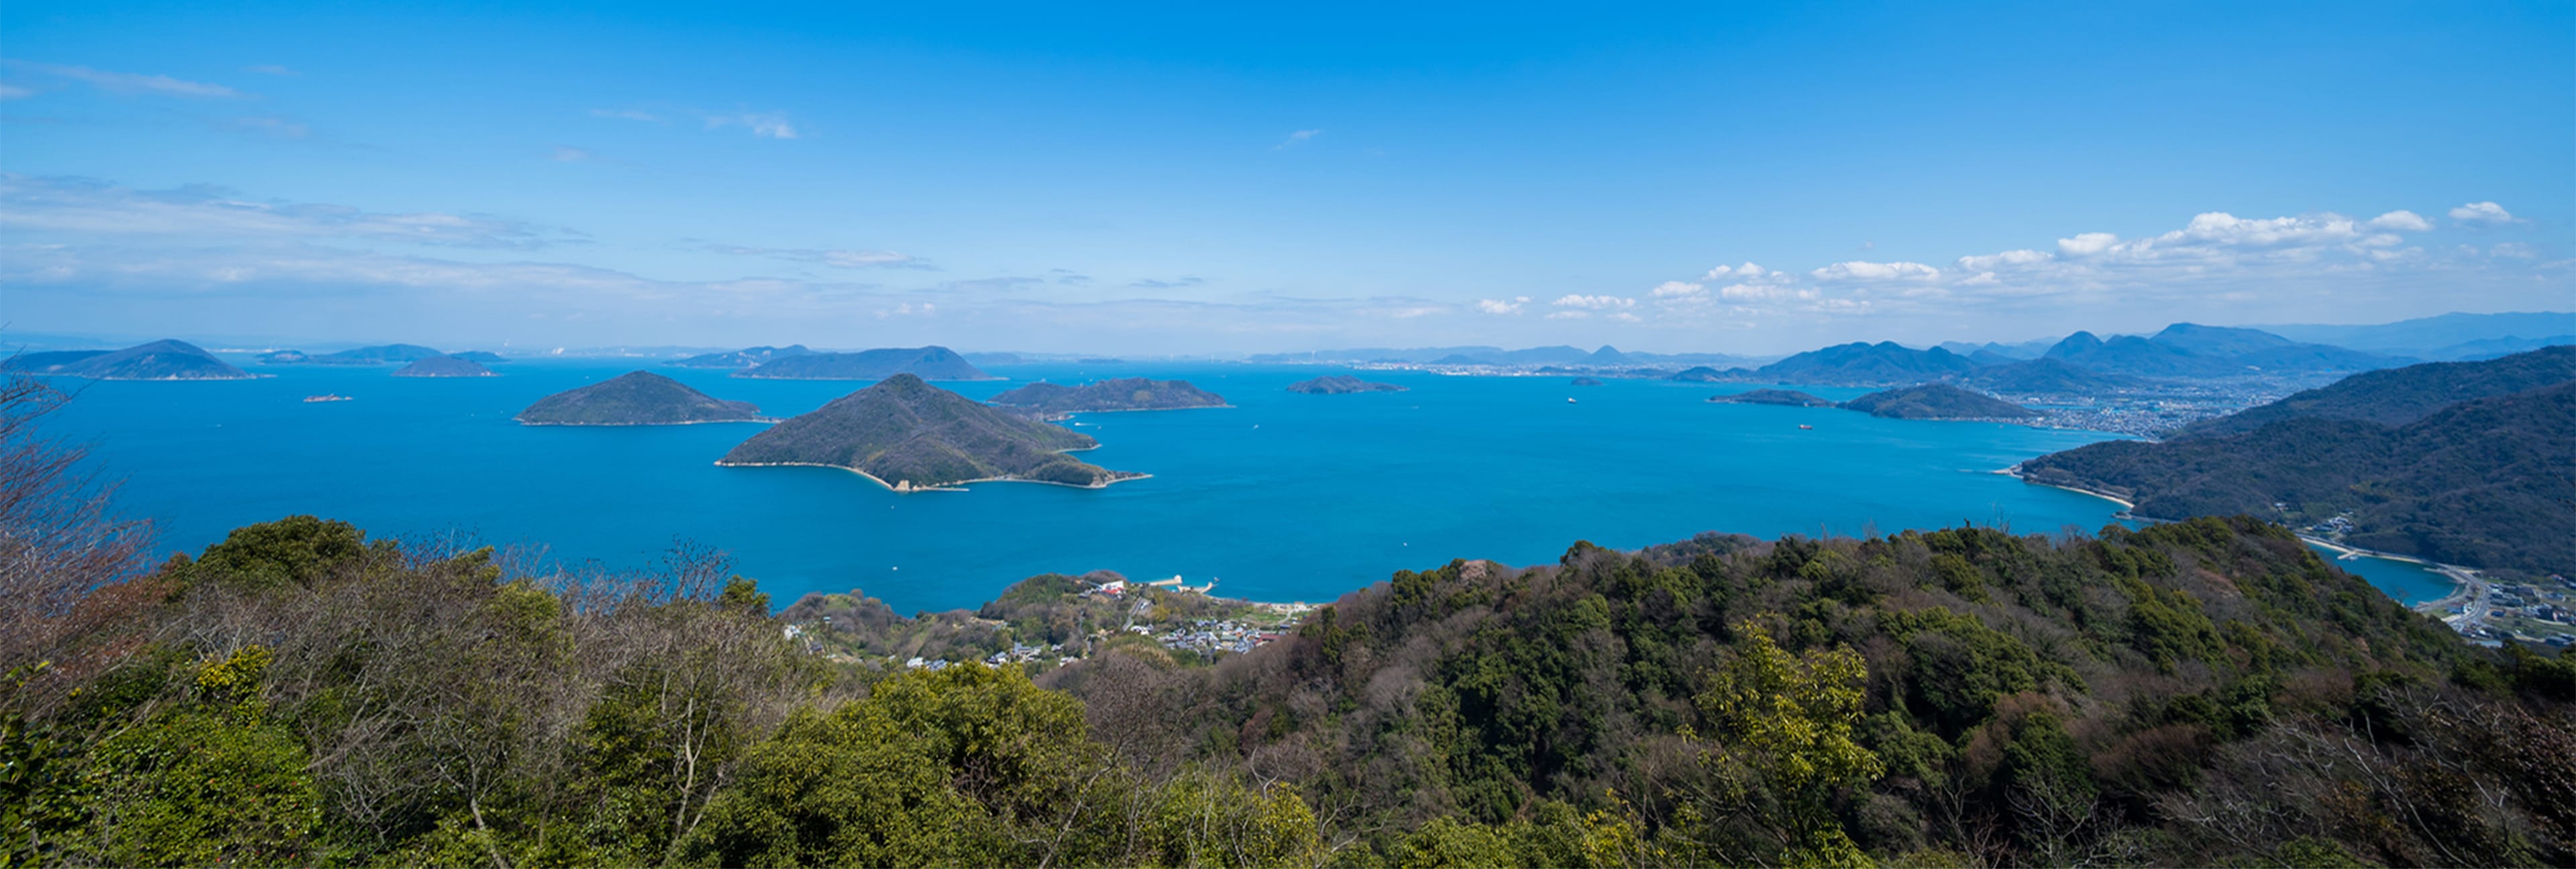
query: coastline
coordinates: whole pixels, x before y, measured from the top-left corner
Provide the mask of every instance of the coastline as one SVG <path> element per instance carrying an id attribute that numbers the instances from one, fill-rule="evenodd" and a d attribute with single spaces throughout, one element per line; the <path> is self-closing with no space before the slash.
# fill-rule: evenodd
<path id="1" fill-rule="evenodd" d="M 764 417 L 738 420 L 697 420 L 673 422 L 615 423 L 537 422 L 533 422 L 515 417 L 511 420 L 524 426 L 569 427 L 642 427 L 711 424 L 725 424 L 748 423 L 775 424 L 784 420 Z"/>
<path id="2" fill-rule="evenodd" d="M 1079 489 L 1102 489 L 1119 482 L 1151 478 L 1151 474 L 1138 474 L 1110 479 L 1094 485 L 1081 485 L 1042 480 L 1034 480 L 1005 476 L 970 479 L 934 486 L 916 486 L 908 488 L 899 488 L 870 473 L 853 467 L 823 463 L 789 462 L 728 462 L 720 459 L 712 464 L 721 467 L 813 467 L 837 469 L 860 475 L 890 491 L 902 494 L 938 491 L 965 492 L 968 484 L 987 482 L 1014 482 L 1053 485 Z"/>
<path id="3" fill-rule="evenodd" d="M 2105 492 L 2081 487 L 2041 482 L 2032 479 L 2020 471 L 2019 466 L 2015 466 L 1992 472 L 2012 477 L 2028 485 L 2033 485 L 2073 492 L 2110 501 L 2122 507 L 2119 515 L 2126 516 L 2134 509 L 2135 504 L 2127 499 Z"/>
<path id="4" fill-rule="evenodd" d="M 2304 543 L 2338 553 L 2339 559 L 2344 556 L 2375 558 L 2412 564 L 2428 568 L 2452 582 L 2453 590 L 2440 598 L 2409 605 L 2412 610 L 2451 622 L 2448 611 L 2454 607 L 2461 607 L 2466 618 L 2468 607 L 2484 598 L 2486 581 L 2475 569 L 2436 562 L 2417 557 L 2360 548 L 2297 532 L 2297 537 Z"/>

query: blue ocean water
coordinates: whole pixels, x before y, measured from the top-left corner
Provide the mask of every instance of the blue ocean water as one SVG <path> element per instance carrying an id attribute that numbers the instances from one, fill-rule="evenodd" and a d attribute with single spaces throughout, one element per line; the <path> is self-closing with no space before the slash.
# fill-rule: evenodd
<path id="1" fill-rule="evenodd" d="M 780 417 L 808 411 L 865 383 L 751 380 L 633 360 L 513 360 L 492 379 L 394 379 L 385 367 L 253 366 L 260 380 L 198 383 L 62 381 L 80 394 L 46 425 L 91 446 L 99 471 L 122 482 L 117 501 L 127 514 L 153 519 L 163 549 L 199 550 L 236 526 L 302 512 L 351 521 L 375 535 L 461 537 L 499 545 L 545 546 L 553 559 L 645 568 L 683 539 L 725 550 L 782 605 L 807 592 L 865 591 L 904 612 L 976 605 L 1030 574 L 1111 569 L 1136 577 L 1217 578 L 1222 596 L 1324 602 L 1404 568 L 1425 569 L 1462 556 L 1520 564 L 1552 562 L 1577 539 L 1621 549 L 1682 539 L 1701 531 L 1851 535 L 1977 522 L 2031 532 L 2101 528 L 2118 508 L 2103 499 L 2021 483 L 1992 471 L 2106 436 L 1984 423 L 1883 420 L 1848 411 L 1705 403 L 1706 396 L 1749 387 L 1624 380 L 1573 388 L 1566 378 L 1456 377 L 1414 372 L 1365 372 L 1412 391 L 1338 396 L 1293 395 L 1283 388 L 1326 369 L 1205 363 L 1011 366 L 992 369 L 1009 380 L 941 384 L 976 399 L 1037 379 L 1071 382 L 1115 376 L 1182 378 L 1228 397 L 1234 408 L 1081 415 L 1071 424 L 1103 442 L 1085 460 L 1154 477 L 1091 490 L 1022 483 L 977 483 L 968 491 L 897 495 L 856 474 L 825 468 L 719 468 L 712 463 L 758 424 L 607 428 L 520 427 L 509 417 L 544 395 L 646 367 Z M 303 397 L 328 391 L 354 401 L 305 404 Z M 2402 599 L 2412 588 L 2373 578 Z M 1839 399 L 1861 391 L 1807 387 Z"/>

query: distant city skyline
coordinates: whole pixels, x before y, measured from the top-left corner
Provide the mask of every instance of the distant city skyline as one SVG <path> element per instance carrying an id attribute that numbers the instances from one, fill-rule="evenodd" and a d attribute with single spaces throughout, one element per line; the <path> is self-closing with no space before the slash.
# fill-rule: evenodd
<path id="1" fill-rule="evenodd" d="M 524 347 L 822 345 L 1153 354 L 1262 353 L 1366 346 L 1543 345 L 1774 355 L 1847 341 L 2025 341 L 2077 331 L 2147 333 L 2169 324 L 2379 323 L 2444 313 L 2576 310 L 2576 6 L 2560 3 L 2449 5 L 1738 6 L 1568 13 L 1535 8 L 1218 10 L 585 9 L 548 3 L 388 11 L 288 6 L 38 3 L 0 5 L 0 340 L 18 332 Z"/>

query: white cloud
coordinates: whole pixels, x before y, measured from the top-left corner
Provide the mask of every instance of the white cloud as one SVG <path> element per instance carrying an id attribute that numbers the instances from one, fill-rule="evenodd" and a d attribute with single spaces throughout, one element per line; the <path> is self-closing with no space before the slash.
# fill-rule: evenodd
<path id="1" fill-rule="evenodd" d="M 1481 312 L 1491 315 L 1506 315 L 1518 313 L 1530 299 L 1526 296 L 1519 296 L 1509 301 L 1494 299 L 1481 299 L 1477 301 L 1476 306 Z"/>
<path id="2" fill-rule="evenodd" d="M 2057 245 L 2059 254 L 2071 257 L 2082 257 L 2095 255 L 2107 250 L 2118 243 L 2118 236 L 2112 233 L 2102 232 L 2089 232 L 2058 240 Z"/>
<path id="3" fill-rule="evenodd" d="M 878 268 L 930 268 L 929 263 L 910 255 L 892 251 L 848 249 L 776 248 L 710 244 L 703 247 L 710 252 L 741 256 L 755 256 L 818 264 L 845 269 Z"/>
<path id="4" fill-rule="evenodd" d="M 1324 131 L 1320 129 L 1307 129 L 1294 131 L 1278 144 L 1273 146 L 1273 150 L 1279 150 L 1303 144 L 1322 134 Z"/>
<path id="5" fill-rule="evenodd" d="M 2490 226 L 2521 222 L 2497 203 L 2490 201 L 2465 204 L 2451 209 L 2448 213 L 2451 218 L 2462 223 L 2474 226 Z"/>
<path id="6" fill-rule="evenodd" d="M 35 92 L 31 89 L 8 84 L 0 83 L 0 101 L 20 99 L 33 96 Z"/>
<path id="7" fill-rule="evenodd" d="M 1894 262 L 1882 263 L 1863 261 L 1849 261 L 1833 264 L 1813 270 L 1812 275 L 1824 280 L 1849 280 L 1872 281 L 1897 280 L 1931 280 L 1940 277 L 1939 268 L 1912 262 Z"/>
<path id="8" fill-rule="evenodd" d="M 1555 307 L 1597 310 L 1625 308 L 1633 307 L 1636 303 L 1634 299 L 1605 295 L 1593 295 L 1569 294 L 1550 302 Z"/>
<path id="9" fill-rule="evenodd" d="M 1706 288 L 1701 284 L 1678 281 L 1666 281 L 1651 290 L 1649 295 L 1658 299 L 1683 299 L 1705 297 Z"/>
<path id="10" fill-rule="evenodd" d="M 2365 226 L 2376 229 L 2420 232 L 2429 231 L 2433 228 L 2428 220 L 2410 210 L 2396 210 L 2384 214 L 2368 222 Z"/>
<path id="11" fill-rule="evenodd" d="M 1641 322 L 1642 318 L 1633 313 L 1623 311 L 1611 314 L 1606 318 L 1616 321 L 1628 323 L 1634 323 Z"/>
<path id="12" fill-rule="evenodd" d="M 83 179 L 38 178 L 0 172 L 0 227 L 33 233 L 64 233 L 111 237 L 164 236 L 188 242 L 345 238 L 447 246 L 533 248 L 550 242 L 554 233 L 517 221 L 434 212 L 378 213 L 332 204 L 246 201 L 218 188 L 199 186 L 157 191 L 129 189 Z"/>
<path id="13" fill-rule="evenodd" d="M 2021 249 L 1986 255 L 1972 255 L 1959 258 L 1957 262 L 1961 269 L 1970 272 L 1989 272 L 1999 267 L 2031 265 L 2048 261 L 2054 257 L 2050 254 L 2030 249 Z M 2061 247 L 2065 244 L 2065 240 L 2060 240 Z"/>
<path id="14" fill-rule="evenodd" d="M 2528 244 L 2516 242 L 2506 242 L 2494 245 L 2489 251 L 2489 256 L 2522 259 L 2535 259 L 2538 255 L 2536 248 Z"/>
<path id="15" fill-rule="evenodd" d="M 732 114 L 728 115 L 709 115 L 706 119 L 706 126 L 711 129 L 734 125 L 744 126 L 758 137 L 785 139 L 795 139 L 799 135 L 783 112 L 770 111 Z"/>
<path id="16" fill-rule="evenodd" d="M 1703 275 L 1702 280 L 1715 281 L 1732 277 L 1741 280 L 1762 278 L 1768 275 L 1777 275 L 1778 273 L 1751 262 L 1747 262 L 1737 266 L 1719 265 L 1709 270 Z"/>
<path id="17" fill-rule="evenodd" d="M 146 93 L 195 98 L 241 98 L 245 94 L 223 85 L 183 80 L 164 75 L 111 72 L 86 67 L 11 60 L 10 66 L 43 74 L 84 82 L 104 91 L 127 94 Z"/>
<path id="18" fill-rule="evenodd" d="M 1584 319 L 1592 316 L 1590 312 L 1581 310 L 1561 310 L 1549 314 L 1544 318 L 1553 320 L 1568 319 Z"/>

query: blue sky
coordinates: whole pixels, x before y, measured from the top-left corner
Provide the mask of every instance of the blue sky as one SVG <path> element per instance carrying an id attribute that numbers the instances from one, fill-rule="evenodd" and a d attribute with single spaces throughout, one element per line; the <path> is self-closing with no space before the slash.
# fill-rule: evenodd
<path id="1" fill-rule="evenodd" d="M 1608 343 L 1658 351 L 1784 352 L 1844 340 L 2020 340 L 2072 331 L 2143 331 L 2171 322 L 2377 322 L 2445 312 L 2576 309 L 2576 4 L 1696 4 L 1666 8 L 1292 6 L 1250 11 L 1198 4 L 1102 11 L 1046 6 L 132 4 L 14 0 L 0 12 L 0 313 L 11 330 L 518 347 L 784 343 L 1143 353 L 1241 352 L 1380 345 Z"/>

